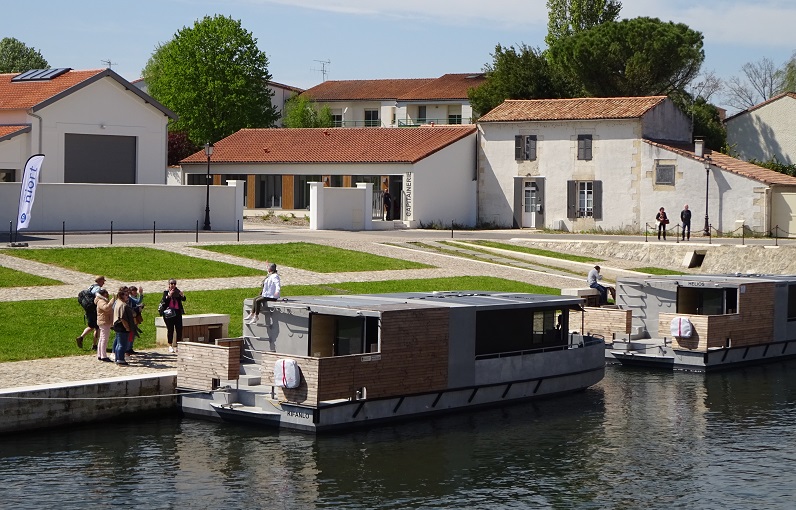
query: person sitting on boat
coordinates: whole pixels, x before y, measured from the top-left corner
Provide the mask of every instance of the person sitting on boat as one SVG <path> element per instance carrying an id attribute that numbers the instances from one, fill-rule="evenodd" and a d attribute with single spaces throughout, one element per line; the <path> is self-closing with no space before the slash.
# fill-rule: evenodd
<path id="1" fill-rule="evenodd" d="M 616 296 L 614 287 L 601 285 L 601 284 L 597 282 L 603 278 L 600 272 L 600 266 L 596 265 L 593 269 L 589 271 L 587 278 L 587 282 L 590 288 L 593 288 L 599 291 L 600 295 L 600 304 L 602 305 L 607 303 L 607 293 L 610 292 L 613 300 L 616 301 Z"/>
<path id="2" fill-rule="evenodd" d="M 275 301 L 279 299 L 281 294 L 281 281 L 277 271 L 276 264 L 266 261 L 268 275 L 263 282 L 261 295 L 254 298 L 252 309 L 244 319 L 247 324 L 254 324 L 257 320 L 264 302 L 269 301 Z"/>

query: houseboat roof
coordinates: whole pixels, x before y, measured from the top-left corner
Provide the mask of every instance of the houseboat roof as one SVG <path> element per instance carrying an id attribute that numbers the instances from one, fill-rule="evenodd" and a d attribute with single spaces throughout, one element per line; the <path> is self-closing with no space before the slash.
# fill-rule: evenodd
<path id="1" fill-rule="evenodd" d="M 650 283 L 658 281 L 663 282 L 669 282 L 682 283 L 686 282 L 697 283 L 701 283 L 707 285 L 741 285 L 747 283 L 756 283 L 760 282 L 777 283 L 796 283 L 796 275 L 781 275 L 745 273 L 731 273 L 729 274 L 707 274 L 665 275 L 644 277 L 642 276 L 626 277 L 618 278 L 622 281 L 634 281 Z"/>
<path id="2" fill-rule="evenodd" d="M 583 299 L 573 296 L 564 296 L 518 293 L 489 291 L 435 291 L 433 292 L 415 292 L 379 294 L 310 296 L 301 296 L 285 299 L 274 305 L 301 306 L 313 311 L 321 311 L 325 309 L 345 309 L 365 311 L 380 311 L 397 309 L 436 307 L 459 308 L 465 307 L 491 309 L 533 307 L 537 308 L 564 307 L 573 307 L 581 304 Z"/>

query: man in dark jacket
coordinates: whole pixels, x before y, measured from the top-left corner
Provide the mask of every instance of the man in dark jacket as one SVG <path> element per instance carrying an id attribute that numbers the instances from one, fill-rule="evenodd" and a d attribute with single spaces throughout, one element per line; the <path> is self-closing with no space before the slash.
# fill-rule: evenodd
<path id="1" fill-rule="evenodd" d="M 690 240 L 691 222 L 691 212 L 689 208 L 688 204 L 685 204 L 683 209 L 680 215 L 682 227 L 682 240 Z"/>

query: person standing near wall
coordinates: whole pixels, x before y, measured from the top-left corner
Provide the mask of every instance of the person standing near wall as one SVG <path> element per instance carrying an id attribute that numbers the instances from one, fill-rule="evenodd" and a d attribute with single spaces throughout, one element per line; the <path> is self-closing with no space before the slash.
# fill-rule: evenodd
<path id="1" fill-rule="evenodd" d="M 184 313 L 183 302 L 187 299 L 182 291 L 178 289 L 176 280 L 172 278 L 168 282 L 168 289 L 163 292 L 162 298 L 158 309 L 159 313 L 164 319 L 167 329 L 167 335 L 168 349 L 170 353 L 176 352 L 174 337 L 176 331 L 177 342 L 181 340 L 183 327 L 182 322 L 182 316 Z"/>
<path id="2" fill-rule="evenodd" d="M 663 235 L 663 240 L 666 240 L 666 225 L 670 222 L 665 212 L 664 207 L 661 207 L 656 215 L 656 220 L 658 223 L 658 240 L 662 239 L 661 238 L 661 232 Z"/>
<path id="3" fill-rule="evenodd" d="M 689 208 L 688 204 L 685 204 L 683 209 L 680 214 L 681 221 L 682 227 L 682 240 L 690 240 L 691 222 L 691 212 Z"/>
<path id="4" fill-rule="evenodd" d="M 386 215 L 386 221 L 390 221 L 392 218 L 392 198 L 387 188 L 385 187 L 383 195 L 383 203 Z"/>
<path id="5" fill-rule="evenodd" d="M 97 345 L 97 354 L 98 360 L 105 362 L 110 362 L 111 360 L 107 355 L 107 348 L 109 340 L 110 329 L 113 323 L 113 313 L 114 311 L 113 304 L 109 299 L 109 292 L 105 289 L 100 289 L 95 296 L 95 302 L 97 313 L 97 321 L 99 332 L 99 337 Z"/>

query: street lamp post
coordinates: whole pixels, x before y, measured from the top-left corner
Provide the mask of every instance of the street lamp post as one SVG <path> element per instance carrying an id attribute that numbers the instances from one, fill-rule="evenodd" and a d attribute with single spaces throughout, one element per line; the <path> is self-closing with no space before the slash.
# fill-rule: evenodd
<path id="1" fill-rule="evenodd" d="M 214 147 L 212 143 L 207 142 L 204 147 L 207 158 L 206 190 L 206 200 L 205 217 L 204 221 L 203 230 L 211 230 L 209 206 L 209 199 L 210 171 L 210 162 Z"/>
<path id="2" fill-rule="evenodd" d="M 704 235 L 709 237 L 710 233 L 709 218 L 708 214 L 709 186 L 709 177 L 711 162 L 710 156 L 706 156 L 704 165 L 706 172 L 706 199 L 705 214 Z"/>

